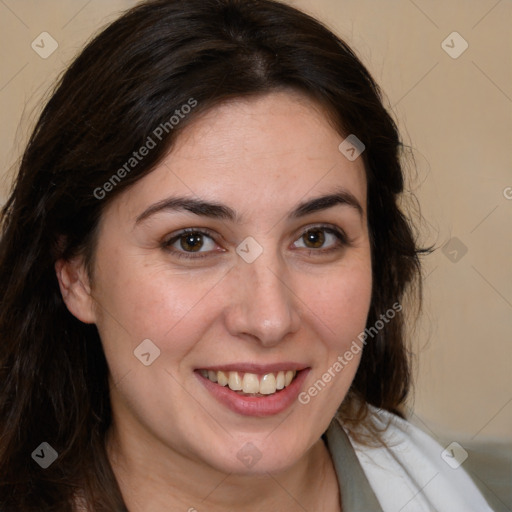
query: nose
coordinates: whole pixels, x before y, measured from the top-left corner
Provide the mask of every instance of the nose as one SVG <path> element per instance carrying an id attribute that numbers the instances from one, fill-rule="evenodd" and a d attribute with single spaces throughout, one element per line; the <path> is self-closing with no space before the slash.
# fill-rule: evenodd
<path id="1" fill-rule="evenodd" d="M 270 347 L 277 345 L 287 336 L 298 331 L 300 324 L 300 318 L 298 308 L 300 301 L 292 288 L 283 265 L 273 264 L 263 255 L 251 264 L 239 260 L 236 270 L 232 274 L 234 286 L 233 292 L 226 318 L 227 327 L 231 335 L 238 337 L 255 339 L 261 346 Z"/>

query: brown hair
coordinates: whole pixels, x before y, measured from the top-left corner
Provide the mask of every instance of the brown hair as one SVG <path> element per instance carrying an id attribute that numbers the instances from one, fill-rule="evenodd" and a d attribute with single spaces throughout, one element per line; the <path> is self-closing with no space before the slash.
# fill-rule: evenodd
<path id="1" fill-rule="evenodd" d="M 2 235 L 0 246 L 0 503 L 1 511 L 72 511 L 74 497 L 81 493 L 90 511 L 125 511 L 125 506 L 106 453 L 105 436 L 111 422 L 107 366 L 97 329 L 72 317 L 62 301 L 54 268 L 56 260 L 84 253 L 90 272 L 94 255 L 95 229 L 106 205 L 149 172 L 166 155 L 181 130 L 199 114 L 230 98 L 262 94 L 287 87 L 302 92 L 327 108 L 340 135 L 355 134 L 367 146 L 363 154 L 368 181 L 368 223 L 371 236 L 373 291 L 367 326 L 371 326 L 402 297 L 408 286 L 419 276 L 419 252 L 411 228 L 397 204 L 404 185 L 400 158 L 401 144 L 395 124 L 383 106 L 378 87 L 349 46 L 314 19 L 289 6 L 269 0 L 155 0 L 140 4 L 115 21 L 91 41 L 65 72 L 40 117 L 23 156 L 13 191 L 2 211 Z M 398 413 L 409 389 L 409 368 L 402 315 L 398 315 L 369 341 L 344 406 L 356 400 Z M 176 126 L 163 131 L 161 141 L 101 199 L 97 192 L 150 136 L 192 98 L 198 105 Z M 31 453 L 44 440 L 60 454 L 57 461 L 44 471 L 31 460 Z"/>

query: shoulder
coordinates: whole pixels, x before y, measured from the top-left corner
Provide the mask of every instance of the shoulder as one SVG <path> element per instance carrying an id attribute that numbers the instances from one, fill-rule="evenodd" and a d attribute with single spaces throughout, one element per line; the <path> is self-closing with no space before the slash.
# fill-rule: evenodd
<path id="1" fill-rule="evenodd" d="M 478 489 L 457 459 L 457 452 L 442 456 L 444 449 L 432 438 L 409 422 L 389 412 L 369 406 L 369 415 L 365 425 L 373 424 L 374 429 L 364 425 L 359 427 L 361 438 L 374 438 L 372 443 L 362 443 L 354 432 L 346 431 L 360 463 L 384 511 L 399 510 L 403 512 L 429 512 L 433 510 L 440 512 L 493 512 Z M 452 460 L 452 465 L 445 461 Z M 342 421 L 338 419 L 343 428 Z"/>

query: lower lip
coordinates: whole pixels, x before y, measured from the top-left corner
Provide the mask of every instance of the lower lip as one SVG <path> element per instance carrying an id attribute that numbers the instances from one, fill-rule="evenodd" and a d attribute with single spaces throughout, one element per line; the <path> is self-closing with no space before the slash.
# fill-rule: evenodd
<path id="1" fill-rule="evenodd" d="M 308 368 L 298 372 L 291 384 L 285 388 L 271 395 L 259 397 L 247 396 L 241 395 L 236 392 L 231 390 L 228 386 L 221 386 L 204 377 L 197 370 L 195 373 L 201 382 L 210 393 L 221 403 L 236 413 L 247 416 L 257 416 L 261 417 L 275 415 L 284 411 L 288 408 L 296 401 L 301 389 L 303 383 L 310 369 Z"/>

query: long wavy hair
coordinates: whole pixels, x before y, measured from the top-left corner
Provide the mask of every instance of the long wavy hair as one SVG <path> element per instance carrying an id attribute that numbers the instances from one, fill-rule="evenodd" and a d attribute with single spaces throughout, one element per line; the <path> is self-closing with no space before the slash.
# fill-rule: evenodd
<path id="1" fill-rule="evenodd" d="M 0 268 L 0 505 L 1 511 L 74 511 L 77 494 L 92 512 L 127 510 L 106 453 L 105 436 L 112 422 L 106 361 L 96 326 L 82 323 L 67 311 L 60 292 L 54 268 L 56 261 L 81 254 L 92 272 L 98 223 L 106 206 L 130 186 L 152 171 L 168 152 L 183 129 L 201 113 L 229 99 L 289 89 L 301 92 L 327 109 L 331 122 L 342 138 L 353 132 L 367 146 L 362 156 L 367 174 L 368 222 L 371 239 L 373 290 L 367 326 L 373 326 L 383 313 L 402 301 L 405 292 L 420 282 L 419 250 L 412 226 L 397 204 L 405 185 L 400 158 L 402 146 L 396 125 L 382 104 L 380 89 L 348 45 L 315 19 L 287 5 L 270 0 L 152 0 L 136 6 L 106 28 L 87 45 L 62 76 L 35 127 L 22 158 L 14 186 L 1 215 Z M 362 419 L 366 403 L 400 414 L 410 386 L 409 361 L 402 314 L 387 322 L 365 347 L 355 379 L 340 411 L 348 413 L 351 403 L 364 404 L 356 416 Z M 101 198 L 98 191 L 154 133 L 156 127 L 168 123 L 158 144 Z M 41 441 L 48 441 L 59 454 L 58 460 L 44 471 L 30 457 Z M 169 119 L 193 97 L 198 105 L 170 130 Z"/>

